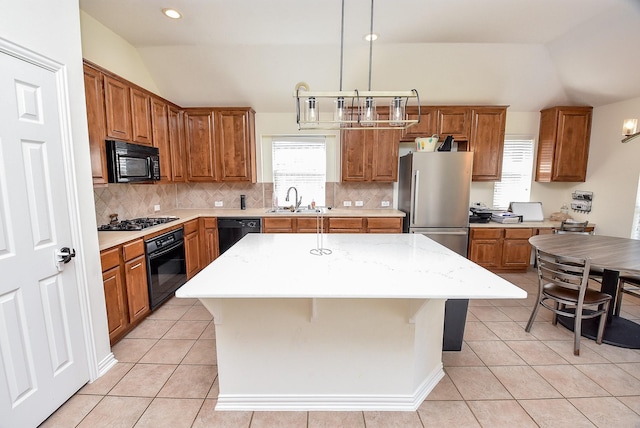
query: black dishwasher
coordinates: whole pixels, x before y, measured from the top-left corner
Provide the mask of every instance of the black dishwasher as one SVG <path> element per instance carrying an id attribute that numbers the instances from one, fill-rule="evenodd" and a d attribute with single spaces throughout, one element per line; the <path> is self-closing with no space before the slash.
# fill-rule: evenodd
<path id="1" fill-rule="evenodd" d="M 219 254 L 221 255 L 248 233 L 261 233 L 261 218 L 218 218 L 217 222 L 219 243 Z"/>

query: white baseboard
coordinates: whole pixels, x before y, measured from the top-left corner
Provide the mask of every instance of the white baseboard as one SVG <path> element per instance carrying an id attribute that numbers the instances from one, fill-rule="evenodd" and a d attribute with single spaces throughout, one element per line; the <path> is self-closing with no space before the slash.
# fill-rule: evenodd
<path id="1" fill-rule="evenodd" d="M 441 363 L 433 372 L 426 377 L 413 394 L 403 395 L 351 395 L 347 394 L 325 395 L 252 395 L 220 394 L 217 400 L 216 411 L 415 411 L 444 376 L 443 367 Z"/>

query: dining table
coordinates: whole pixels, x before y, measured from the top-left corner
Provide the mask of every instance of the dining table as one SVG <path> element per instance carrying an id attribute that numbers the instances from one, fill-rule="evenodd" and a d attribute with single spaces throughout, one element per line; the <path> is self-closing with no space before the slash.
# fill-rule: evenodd
<path id="1" fill-rule="evenodd" d="M 620 274 L 640 275 L 640 240 L 618 237 L 599 235 L 571 233 L 561 234 L 537 235 L 532 237 L 528 240 L 533 247 L 555 255 L 590 259 L 591 270 L 597 278 L 601 277 L 601 292 L 606 293 L 612 296 L 612 302 L 610 306 L 603 338 L 604 343 L 625 348 L 640 349 L 640 324 L 620 316 L 620 308 L 616 306 L 618 294 L 622 292 L 618 282 Z M 583 320 L 582 329 L 582 336 L 596 340 L 598 320 L 594 319 Z M 574 318 L 558 316 L 558 322 L 573 331 Z"/>

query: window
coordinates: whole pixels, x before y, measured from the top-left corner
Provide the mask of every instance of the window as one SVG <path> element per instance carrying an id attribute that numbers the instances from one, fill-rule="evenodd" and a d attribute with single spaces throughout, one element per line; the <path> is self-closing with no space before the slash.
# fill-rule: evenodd
<path id="1" fill-rule="evenodd" d="M 504 147 L 501 181 L 494 183 L 493 207 L 499 209 L 507 209 L 510 202 L 529 202 L 532 178 L 534 141 L 530 139 L 506 139 Z"/>
<path id="2" fill-rule="evenodd" d="M 326 158 L 326 142 L 324 137 L 283 137 L 273 138 L 272 145 L 272 156 L 274 191 L 279 206 L 285 206 L 294 205 L 295 193 L 291 191 L 290 200 L 286 201 L 287 190 L 291 187 L 296 187 L 298 194 L 298 198 L 302 197 L 302 206 L 310 205 L 313 200 L 319 206 L 325 206 Z"/>

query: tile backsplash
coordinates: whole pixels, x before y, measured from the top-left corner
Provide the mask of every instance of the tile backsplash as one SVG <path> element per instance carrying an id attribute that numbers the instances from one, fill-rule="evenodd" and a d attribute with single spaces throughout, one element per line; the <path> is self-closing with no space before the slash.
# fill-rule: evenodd
<path id="1" fill-rule="evenodd" d="M 215 208 L 215 201 L 221 201 L 223 205 L 221 209 L 229 208 L 240 209 L 240 194 L 246 195 L 246 208 L 255 208 L 270 207 L 273 183 L 177 183 L 175 184 L 110 184 L 105 187 L 94 187 L 96 220 L 99 225 L 108 223 L 110 214 L 117 213 L 121 220 L 162 214 L 177 208 Z M 352 205 L 350 209 L 381 209 L 381 201 L 389 201 L 393 207 L 393 183 L 326 183 L 326 205 L 344 209 L 343 201 L 351 201 Z M 363 207 L 355 207 L 355 201 L 363 201 Z M 154 212 L 154 205 L 160 205 L 160 212 Z"/>

